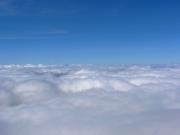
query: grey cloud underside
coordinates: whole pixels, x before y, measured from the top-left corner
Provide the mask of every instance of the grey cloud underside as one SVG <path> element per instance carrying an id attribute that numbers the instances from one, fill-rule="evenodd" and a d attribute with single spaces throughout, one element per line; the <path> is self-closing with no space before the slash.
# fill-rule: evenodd
<path id="1" fill-rule="evenodd" d="M 176 135 L 180 134 L 180 77 L 180 65 L 147 65 L 141 66 L 133 65 L 129 66 L 123 65 L 102 66 L 90 65 L 62 65 L 58 66 L 32 65 L 0 65 L 0 134 L 5 135 L 91 135 L 118 135 L 122 134 L 127 135 L 134 135 L 135 133 L 139 135 L 167 135 L 171 134 Z"/>

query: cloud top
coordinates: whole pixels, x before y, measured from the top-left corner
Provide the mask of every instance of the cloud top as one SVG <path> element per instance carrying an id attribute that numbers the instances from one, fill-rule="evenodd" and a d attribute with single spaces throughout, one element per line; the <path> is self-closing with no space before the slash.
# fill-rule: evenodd
<path id="1" fill-rule="evenodd" d="M 90 65 L 62 65 L 58 66 L 54 65 L 28 65 L 0 65 L 0 130 L 3 135 L 51 135 L 49 134 L 58 135 L 88 135 L 92 134 L 97 135 L 108 135 L 110 134 L 117 135 L 121 134 L 132 135 L 136 132 L 140 135 L 152 135 L 156 134 L 163 135 L 168 135 L 172 133 L 176 135 L 180 134 L 180 119 L 180 94 L 179 90 L 180 86 L 180 65 L 143 65 L 145 66 L 132 65 L 128 66 L 124 65 L 102 66 Z"/>

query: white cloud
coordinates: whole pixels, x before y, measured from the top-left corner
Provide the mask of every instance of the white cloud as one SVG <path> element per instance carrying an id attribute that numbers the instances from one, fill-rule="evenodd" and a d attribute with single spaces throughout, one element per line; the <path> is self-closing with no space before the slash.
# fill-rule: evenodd
<path id="1" fill-rule="evenodd" d="M 152 135 L 156 134 L 161 135 L 167 135 L 171 134 L 178 135 L 180 134 L 180 94 L 179 90 L 180 86 L 180 65 L 148 66 L 96 66 L 90 65 L 86 66 L 78 65 L 61 66 L 27 65 L 0 65 L 0 133 L 4 135 L 60 135 L 58 134 L 65 135 L 107 135 L 111 134 L 116 135 L 122 134 L 129 135 L 134 135 L 134 133 L 141 135 Z"/>

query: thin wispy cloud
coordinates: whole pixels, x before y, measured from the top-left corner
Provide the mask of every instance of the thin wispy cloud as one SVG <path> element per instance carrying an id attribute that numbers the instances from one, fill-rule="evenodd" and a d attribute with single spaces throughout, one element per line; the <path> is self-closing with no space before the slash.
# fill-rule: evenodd
<path id="1" fill-rule="evenodd" d="M 0 16 L 47 16 L 65 15 L 69 15 L 77 13 L 77 11 L 78 11 L 74 5 L 71 0 L 65 1 L 60 1 L 58 5 L 53 3 L 57 2 L 55 1 L 57 0 L 52 1 L 50 4 L 46 4 L 49 2 L 45 1 L 41 1 L 27 0 L 1 0 L 0 3 Z"/>
<path id="2" fill-rule="evenodd" d="M 51 30 L 44 31 L 28 32 L 12 32 L 0 33 L 0 40 L 4 40 L 15 39 L 37 39 L 46 38 L 50 36 L 60 36 L 68 34 L 68 31 L 59 29 L 53 29 Z"/>
<path id="3" fill-rule="evenodd" d="M 19 0 L 1 0 L 0 3 L 0 12 L 1 10 L 0 16 L 15 16 L 21 13 L 21 12 L 23 8 L 27 8 L 27 4 L 26 6 L 28 0 L 21 1 Z"/>

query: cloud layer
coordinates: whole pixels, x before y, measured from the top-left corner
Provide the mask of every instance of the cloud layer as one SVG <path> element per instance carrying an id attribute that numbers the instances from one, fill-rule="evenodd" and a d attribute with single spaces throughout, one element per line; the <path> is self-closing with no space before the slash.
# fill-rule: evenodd
<path id="1" fill-rule="evenodd" d="M 147 65 L 141 66 L 133 65 L 129 66 L 123 65 L 101 66 L 89 65 L 61 65 L 57 66 L 33 65 L 0 65 L 0 133 L 4 135 L 60 135 L 107 135 L 111 134 L 116 135 L 123 134 L 130 135 L 134 135 L 135 132 L 140 135 L 152 135 L 156 134 L 161 135 L 167 135 L 171 134 L 178 135 L 180 134 L 180 94 L 179 90 L 180 86 L 180 65 Z"/>

